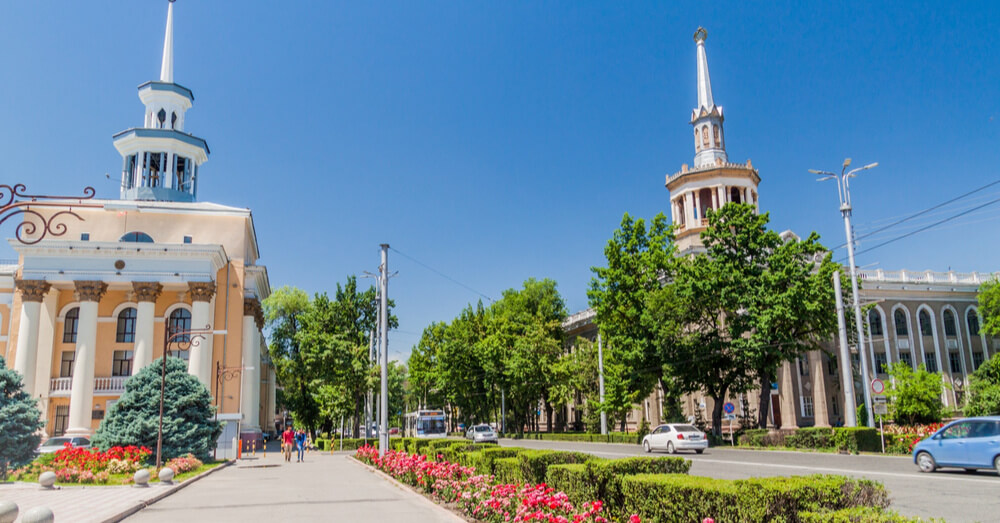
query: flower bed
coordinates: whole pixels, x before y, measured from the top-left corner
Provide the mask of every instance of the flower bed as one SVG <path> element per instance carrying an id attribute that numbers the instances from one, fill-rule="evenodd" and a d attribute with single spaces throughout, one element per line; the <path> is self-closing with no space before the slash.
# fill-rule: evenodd
<path id="1" fill-rule="evenodd" d="M 73 448 L 68 446 L 54 453 L 44 454 L 31 463 L 15 471 L 11 478 L 17 481 L 36 482 L 42 472 L 51 471 L 55 473 L 57 483 L 70 484 L 122 485 L 132 483 L 134 473 L 144 467 L 146 461 L 152 453 L 149 448 L 132 446 L 124 447 L 113 447 L 106 451 L 101 451 L 95 448 Z M 177 480 L 198 474 L 223 462 L 205 464 L 190 454 L 172 459 L 164 465 L 175 471 Z M 158 481 L 155 468 L 149 467 L 152 482 Z"/>
<path id="2" fill-rule="evenodd" d="M 914 445 L 924 439 L 931 436 L 944 425 L 942 422 L 924 425 L 900 426 L 896 425 L 886 426 L 884 430 L 886 449 L 886 453 L 908 454 L 912 453 Z"/>
<path id="3" fill-rule="evenodd" d="M 446 461 L 428 461 L 426 455 L 412 454 L 398 450 L 390 450 L 380 457 L 374 447 L 364 446 L 355 453 L 358 459 L 375 467 L 402 482 L 420 489 L 435 499 L 450 504 L 467 515 L 483 521 L 499 523 L 537 521 L 559 523 L 607 522 L 606 518 L 601 514 L 603 502 L 595 500 L 575 506 L 564 492 L 559 492 L 543 483 L 495 483 L 493 475 L 477 474 L 474 468 Z"/>

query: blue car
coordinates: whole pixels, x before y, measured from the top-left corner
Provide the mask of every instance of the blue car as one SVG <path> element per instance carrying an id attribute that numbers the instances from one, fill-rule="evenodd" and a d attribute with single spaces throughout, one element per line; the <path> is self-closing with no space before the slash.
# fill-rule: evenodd
<path id="1" fill-rule="evenodd" d="M 961 419 L 944 426 L 930 437 L 917 443 L 913 449 L 914 462 L 922 472 L 932 472 L 941 467 L 963 468 L 970 472 L 979 469 L 993 469 L 1000 472 L 1000 416 Z"/>

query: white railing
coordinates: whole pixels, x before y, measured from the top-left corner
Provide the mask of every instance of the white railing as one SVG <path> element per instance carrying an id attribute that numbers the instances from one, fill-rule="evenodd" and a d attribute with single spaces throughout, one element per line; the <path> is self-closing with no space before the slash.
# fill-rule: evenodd
<path id="1" fill-rule="evenodd" d="M 578 312 L 569 316 L 564 320 L 562 324 L 565 329 L 573 325 L 582 321 L 592 321 L 596 314 L 592 309 L 586 309 L 586 310 Z"/>
<path id="2" fill-rule="evenodd" d="M 124 392 L 124 383 L 127 378 L 126 376 L 117 376 L 113 377 L 96 377 L 94 380 L 94 393 L 107 394 L 120 394 Z M 65 396 L 70 394 L 72 389 L 72 377 L 61 377 L 50 379 L 50 395 L 55 396 Z"/>
<path id="3" fill-rule="evenodd" d="M 889 271 L 881 269 L 858 271 L 859 279 L 863 281 L 910 283 L 937 283 L 970 284 L 978 285 L 995 278 L 1000 277 L 1000 273 L 982 273 L 974 272 L 966 273 L 951 271 L 946 272 L 924 271 L 911 271 L 903 270 Z"/>

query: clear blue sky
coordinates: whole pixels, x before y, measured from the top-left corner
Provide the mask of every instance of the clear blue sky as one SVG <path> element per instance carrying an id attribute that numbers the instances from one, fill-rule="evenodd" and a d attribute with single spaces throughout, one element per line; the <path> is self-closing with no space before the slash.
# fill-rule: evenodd
<path id="1" fill-rule="evenodd" d="M 882 164 L 855 181 L 855 203 L 858 232 L 1000 178 L 1000 14 L 994 2 L 858 2 L 856 7 L 827 2 L 802 9 L 799 2 L 379 2 L 212 2 L 179 0 L 175 7 L 175 80 L 196 93 L 185 129 L 208 140 L 213 152 L 200 180 L 201 200 L 253 208 L 262 256 L 274 287 L 293 284 L 310 292 L 331 290 L 348 275 L 375 270 L 382 241 L 493 298 L 529 277 L 556 279 L 571 311 L 585 308 L 590 267 L 603 262 L 603 247 L 625 211 L 644 218 L 669 209 L 664 176 L 691 162 L 694 154 L 688 120 L 696 100 L 693 31 L 705 25 L 715 101 L 725 107 L 729 158 L 760 168 L 760 200 L 777 230 L 818 231 L 830 247 L 844 241 L 834 186 L 815 182 L 806 169 L 837 169 L 845 156 Z M 121 160 L 111 143 L 112 134 L 142 122 L 135 86 L 158 77 L 167 1 L 66 1 L 0 4 L 0 180 L 25 182 L 34 192 L 73 193 L 94 184 L 100 197 L 117 198 Z M 859 262 L 887 269 L 997 271 L 999 204 L 945 227 L 860 256 Z M 390 342 L 392 357 L 404 357 L 429 321 L 452 319 L 476 295 L 391 252 L 390 268 L 401 272 L 390 284 L 401 326 Z M 1000 185 L 984 192 L 1000 198 Z"/>

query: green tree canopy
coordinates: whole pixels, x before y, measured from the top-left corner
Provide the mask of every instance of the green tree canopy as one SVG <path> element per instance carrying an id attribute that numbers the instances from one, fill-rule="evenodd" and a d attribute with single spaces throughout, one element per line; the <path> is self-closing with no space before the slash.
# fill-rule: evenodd
<path id="1" fill-rule="evenodd" d="M 0 479 L 6 479 L 8 469 L 25 465 L 34 459 L 34 452 L 41 442 L 39 432 L 44 426 L 36 400 L 23 390 L 22 376 L 14 370 L 7 368 L 4 358 L 0 355 Z"/>
<path id="2" fill-rule="evenodd" d="M 902 425 L 908 425 L 940 422 L 942 418 L 943 404 L 941 400 L 943 389 L 941 374 L 928 372 L 922 363 L 915 372 L 908 363 L 899 362 L 890 366 L 889 373 L 892 378 L 886 391 L 889 402 L 889 414 L 896 423 Z"/>
<path id="3" fill-rule="evenodd" d="M 994 355 L 982 364 L 970 377 L 969 392 L 969 398 L 964 411 L 967 416 L 984 416 L 1000 414 L 1000 359 Z"/>
<path id="4" fill-rule="evenodd" d="M 210 460 L 223 426 L 215 417 L 215 410 L 209 390 L 187 371 L 187 363 L 182 359 L 168 357 L 164 394 L 162 458 L 166 460 L 191 453 L 202 460 Z M 162 360 L 158 359 L 125 381 L 125 391 L 103 419 L 92 441 L 97 446 L 105 450 L 114 446 L 145 446 L 155 452 L 158 432 Z"/>
<path id="5" fill-rule="evenodd" d="M 979 307 L 979 311 L 983 318 L 983 324 L 982 328 L 987 335 L 994 336 L 1000 336 L 1000 282 L 995 278 L 981 285 L 978 297 Z"/>

